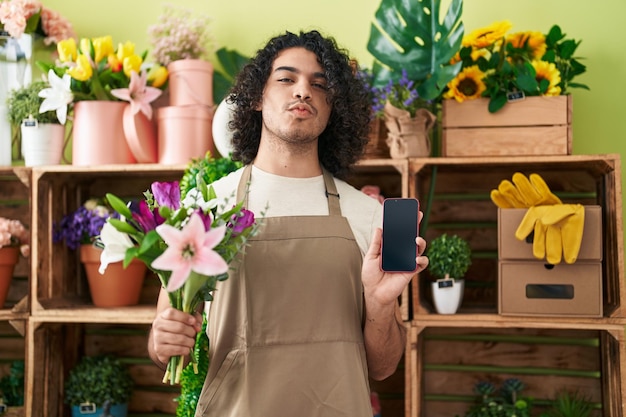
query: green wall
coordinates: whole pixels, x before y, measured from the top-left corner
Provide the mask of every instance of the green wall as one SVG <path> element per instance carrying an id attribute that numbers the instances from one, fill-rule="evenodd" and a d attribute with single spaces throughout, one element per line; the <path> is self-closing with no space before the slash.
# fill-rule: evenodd
<path id="1" fill-rule="evenodd" d="M 573 90 L 574 100 L 574 154 L 618 153 L 626 156 L 626 105 L 622 102 L 626 94 L 626 55 L 617 30 L 624 27 L 623 16 L 626 16 L 626 2 L 622 0 L 599 0 L 586 2 L 566 0 L 532 0 L 518 1 L 494 0 L 465 0 L 463 18 L 467 32 L 495 21 L 507 19 L 514 23 L 513 31 L 534 30 L 545 32 L 554 24 L 558 24 L 569 37 L 583 41 L 578 50 L 578 55 L 586 58 L 587 72 L 577 80 L 590 86 L 591 91 Z M 236 49 L 250 56 L 269 37 L 285 30 L 318 29 L 332 35 L 362 63 L 368 65 L 372 59 L 366 49 L 370 23 L 380 0 L 318 0 L 311 2 L 301 2 L 278 0 L 176 0 L 175 3 L 212 17 L 212 31 L 218 45 Z M 148 48 L 147 27 L 155 23 L 164 3 L 147 0 L 109 0 L 105 2 L 78 0 L 44 0 L 44 4 L 72 20 L 79 37 L 112 35 L 115 42 L 128 40 L 135 41 L 141 50 Z"/>

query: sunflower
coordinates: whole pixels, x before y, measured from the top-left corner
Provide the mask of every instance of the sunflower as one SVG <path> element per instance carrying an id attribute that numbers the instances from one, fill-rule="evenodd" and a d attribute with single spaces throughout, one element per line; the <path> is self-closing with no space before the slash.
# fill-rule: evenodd
<path id="1" fill-rule="evenodd" d="M 494 44 L 499 40 L 504 37 L 506 32 L 511 29 L 512 25 L 510 21 L 504 20 L 505 21 L 496 22 L 486 27 L 475 30 L 471 32 L 463 38 L 462 45 L 465 47 L 470 46 L 478 49 L 487 47 Z"/>
<path id="2" fill-rule="evenodd" d="M 550 63 L 545 61 L 535 60 L 531 63 L 536 73 L 536 79 L 539 84 L 542 80 L 546 80 L 550 83 L 546 91 L 543 95 L 548 96 L 557 96 L 561 94 L 561 89 L 559 86 L 561 79 L 559 70 L 556 67 L 554 63 Z"/>
<path id="3" fill-rule="evenodd" d="M 448 84 L 448 91 L 444 94 L 444 98 L 453 98 L 460 102 L 462 102 L 466 100 L 479 98 L 486 89 L 485 83 L 483 81 L 485 74 L 476 66 L 472 66 L 464 69 Z"/>
<path id="4" fill-rule="evenodd" d="M 546 51 L 547 46 L 546 45 L 545 35 L 540 32 L 534 31 L 528 31 L 522 32 L 515 33 L 506 37 L 506 42 L 511 44 L 515 49 L 523 49 L 528 54 L 531 59 L 538 59 L 542 58 Z"/>

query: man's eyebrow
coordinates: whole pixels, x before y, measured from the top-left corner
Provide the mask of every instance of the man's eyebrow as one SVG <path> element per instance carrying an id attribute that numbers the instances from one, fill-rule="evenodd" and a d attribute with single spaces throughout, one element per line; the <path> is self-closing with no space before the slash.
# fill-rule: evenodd
<path id="1" fill-rule="evenodd" d="M 283 71 L 293 72 L 294 73 L 299 74 L 301 71 L 294 67 L 288 66 L 280 66 L 275 69 L 274 72 Z M 316 78 L 321 78 L 326 79 L 325 73 L 321 72 L 316 72 L 312 75 Z"/>

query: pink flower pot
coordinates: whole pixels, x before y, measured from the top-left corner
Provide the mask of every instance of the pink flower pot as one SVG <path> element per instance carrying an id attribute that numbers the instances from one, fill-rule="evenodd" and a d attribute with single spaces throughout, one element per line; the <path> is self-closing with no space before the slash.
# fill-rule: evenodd
<path id="1" fill-rule="evenodd" d="M 209 150 L 213 156 L 217 152 L 213 141 L 212 132 L 213 109 L 198 105 L 196 106 L 172 106 L 159 109 L 158 114 L 158 162 L 162 164 L 186 164 L 193 158 L 202 158 Z"/>
<path id="2" fill-rule="evenodd" d="M 129 104 L 125 102 L 107 101 L 81 101 L 75 104 L 74 109 L 72 164 L 77 165 L 126 164 L 136 162 L 125 137 L 123 126 L 123 116 L 124 110 Z"/>
<path id="3" fill-rule="evenodd" d="M 211 63 L 207 61 L 196 59 L 185 59 L 172 62 L 168 65 L 170 104 L 172 106 L 203 105 L 211 108 L 214 106 L 213 95 L 213 67 Z"/>

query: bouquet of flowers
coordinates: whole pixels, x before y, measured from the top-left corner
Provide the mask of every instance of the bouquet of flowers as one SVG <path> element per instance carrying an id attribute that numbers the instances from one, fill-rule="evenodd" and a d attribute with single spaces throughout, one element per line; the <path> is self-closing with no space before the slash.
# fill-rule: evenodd
<path id="1" fill-rule="evenodd" d="M 460 102 L 481 97 L 489 97 L 489 111 L 493 113 L 500 109 L 509 101 L 513 101 L 527 96 L 554 96 L 568 94 L 568 87 L 589 88 L 585 85 L 571 82 L 575 77 L 585 72 L 586 68 L 574 54 L 581 41 L 566 39 L 559 26 L 554 25 L 547 34 L 534 31 L 530 31 L 507 34 L 513 25 L 508 21 L 501 21 L 469 33 L 463 38 L 461 50 L 453 60 L 453 65 L 462 61 L 462 68 L 458 75 L 447 85 L 448 90 L 444 93 L 444 98 L 453 98 Z"/>
<path id="2" fill-rule="evenodd" d="M 70 22 L 64 18 L 57 12 L 43 6 L 41 2 L 37 0 L 8 0 L 0 3 L 0 16 L 1 30 L 9 34 L 11 37 L 18 38 L 24 33 L 40 35 L 44 37 L 44 44 L 47 45 L 55 44 L 65 39 L 75 37 L 75 33 Z"/>
<path id="3" fill-rule="evenodd" d="M 134 115 L 141 110 L 149 119 L 152 114 L 150 103 L 159 97 L 168 79 L 167 69 L 161 65 L 145 63 L 146 50 L 140 55 L 135 52 L 135 43 L 128 41 L 120 44 L 115 49 L 112 37 L 109 35 L 96 38 L 82 38 L 78 46 L 74 38 L 68 38 L 58 43 L 57 48 L 59 58 L 53 63 L 37 62 L 38 66 L 47 74 L 51 87 L 40 94 L 45 98 L 39 112 L 56 110 L 60 120 L 65 120 L 68 105 L 74 102 L 84 100 L 123 100 L 131 103 Z"/>
<path id="4" fill-rule="evenodd" d="M 12 246 L 13 247 L 19 247 L 22 255 L 27 257 L 30 253 L 30 235 L 22 223 L 18 220 L 14 220 L 0 217 L 0 248 Z"/>
<path id="5" fill-rule="evenodd" d="M 128 205 L 115 195 L 107 194 L 107 199 L 116 212 L 122 215 L 120 219 L 109 218 L 102 230 L 100 238 L 104 248 L 101 258 L 101 270 L 105 269 L 109 263 L 123 260 L 126 266 L 135 258 L 139 259 L 158 275 L 162 285 L 169 293 L 170 305 L 182 311 L 192 314 L 203 301 L 210 301 L 217 282 L 227 279 L 229 269 L 239 253 L 243 252 L 248 239 L 256 233 L 259 226 L 253 213 L 243 208 L 243 201 L 229 206 L 228 199 L 219 203 L 212 186 L 207 185 L 200 173 L 196 178 L 196 186 L 188 190 L 181 190 L 179 182 L 154 182 L 149 190 L 144 193 L 145 199 Z M 183 357 L 171 357 L 163 381 L 178 384 L 183 368 Z"/>

